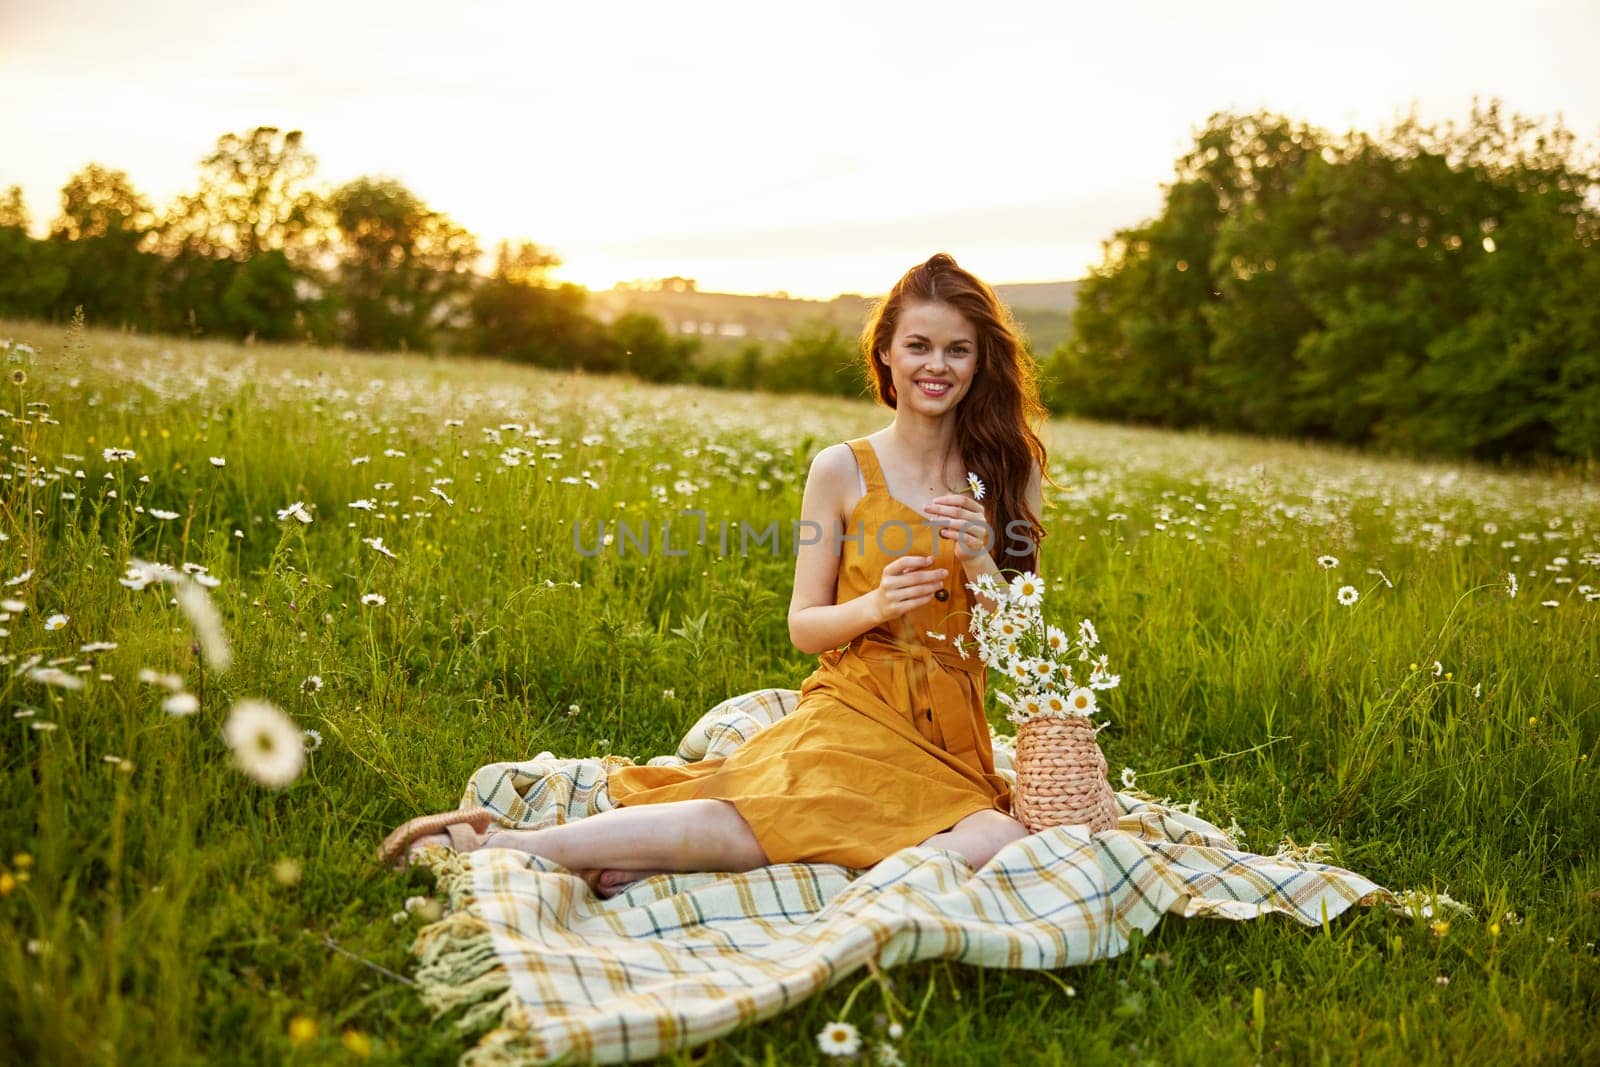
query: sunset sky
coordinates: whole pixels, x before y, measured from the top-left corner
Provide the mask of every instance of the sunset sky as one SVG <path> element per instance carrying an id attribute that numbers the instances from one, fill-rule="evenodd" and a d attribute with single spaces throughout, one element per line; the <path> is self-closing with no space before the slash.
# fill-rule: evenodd
<path id="1" fill-rule="evenodd" d="M 840 292 L 880 293 L 908 267 L 942 249 L 992 283 L 1077 279 L 1101 258 L 1101 240 L 1156 213 L 1174 162 L 1212 111 L 1262 107 L 1336 131 L 1386 128 L 1413 106 L 1425 122 L 1466 121 L 1474 94 L 1529 117 L 1561 118 L 1586 146 L 1600 143 L 1600 3 L 1346 2 L 1335 5 L 1137 0 L 1126 3 L 768 3 L 306 2 L 0 0 L 0 188 L 20 183 L 40 232 L 58 210 L 60 185 L 90 160 L 123 170 L 159 206 L 194 184 L 198 161 L 222 134 L 264 124 L 303 130 L 324 184 L 373 173 L 397 178 L 483 241 L 525 237 L 551 247 L 565 262 L 558 276 L 602 289 L 619 280 L 686 274 L 708 290 L 828 297 Z"/>

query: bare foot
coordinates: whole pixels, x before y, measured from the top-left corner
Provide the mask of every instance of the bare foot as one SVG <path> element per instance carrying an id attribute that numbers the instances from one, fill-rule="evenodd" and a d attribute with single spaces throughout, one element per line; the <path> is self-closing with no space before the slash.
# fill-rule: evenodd
<path id="1" fill-rule="evenodd" d="M 575 871 L 601 899 L 609 899 L 636 882 L 659 874 L 672 873 L 664 870 L 636 870 L 604 868 L 597 871 L 592 869 Z M 449 849 L 453 847 L 449 833 L 437 833 L 420 836 L 411 842 L 407 850 L 409 857 L 422 848 L 435 845 Z M 487 833 L 481 847 L 496 847 L 493 842 L 496 832 Z"/>
<path id="2" fill-rule="evenodd" d="M 672 872 L 657 870 L 623 870 L 607 868 L 600 871 L 594 876 L 585 878 L 598 897 L 609 899 L 636 882 L 653 876 Z"/>
<path id="3" fill-rule="evenodd" d="M 424 847 L 434 845 L 446 848 L 451 848 L 451 839 L 447 833 L 435 833 L 421 836 L 413 840 L 407 847 L 407 858 L 414 856 L 417 851 Z"/>

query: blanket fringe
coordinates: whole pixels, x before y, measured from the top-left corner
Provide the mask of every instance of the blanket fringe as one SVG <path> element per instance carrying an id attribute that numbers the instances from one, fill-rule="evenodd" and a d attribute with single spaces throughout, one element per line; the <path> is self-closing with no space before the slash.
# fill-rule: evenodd
<path id="1" fill-rule="evenodd" d="M 436 891 L 447 898 L 449 910 L 440 920 L 420 928 L 411 952 L 420 959 L 414 975 L 421 999 L 436 1018 L 456 1008 L 466 1006 L 466 1013 L 452 1025 L 460 1033 L 472 1032 L 501 1021 L 506 1010 L 514 1003 L 508 972 L 496 954 L 491 931 L 478 912 L 470 865 L 465 857 L 445 849 L 425 849 L 416 861 L 435 875 Z"/>

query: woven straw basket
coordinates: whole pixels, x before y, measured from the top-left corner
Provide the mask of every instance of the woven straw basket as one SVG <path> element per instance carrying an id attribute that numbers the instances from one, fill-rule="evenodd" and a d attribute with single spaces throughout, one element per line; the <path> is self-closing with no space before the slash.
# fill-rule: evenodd
<path id="1" fill-rule="evenodd" d="M 1094 728 L 1087 717 L 1072 716 L 1065 718 L 1041 717 L 1018 724 L 1015 754 L 1016 783 L 1013 799 L 1013 814 L 1032 833 L 1055 825 L 1086 825 L 1091 834 L 1114 829 L 1117 817 L 1116 799 L 1107 777 L 1107 763 L 1096 739 Z"/>

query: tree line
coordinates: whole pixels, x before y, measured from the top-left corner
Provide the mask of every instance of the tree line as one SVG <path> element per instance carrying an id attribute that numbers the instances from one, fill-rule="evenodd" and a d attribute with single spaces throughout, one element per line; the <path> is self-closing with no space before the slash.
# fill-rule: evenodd
<path id="1" fill-rule="evenodd" d="M 1045 402 L 1054 412 L 1153 424 L 1315 438 L 1420 453 L 1486 459 L 1572 457 L 1595 460 L 1600 441 L 1600 164 L 1577 159 L 1573 134 L 1474 103 L 1469 122 L 1437 129 L 1407 118 L 1386 134 L 1331 133 L 1266 112 L 1213 114 L 1178 163 L 1158 217 L 1104 241 L 1104 260 L 1080 285 L 1071 338 L 1040 360 Z M 606 324 L 586 311 L 586 289 L 550 280 L 559 259 L 535 242 L 499 243 L 490 274 L 476 271 L 483 252 L 473 235 L 394 180 L 366 176 L 327 190 L 312 187 L 316 164 L 299 133 L 265 126 L 221 137 L 201 163 L 198 184 L 158 213 L 122 172 L 90 164 L 65 183 L 60 214 L 43 239 L 34 239 L 19 188 L 0 195 L 0 315 L 65 321 L 81 305 L 94 323 L 150 331 L 342 345 L 358 349 L 474 353 L 545 366 L 744 388 L 860 396 L 869 391 L 852 338 L 818 320 L 771 350 L 755 340 L 713 357 L 698 337 L 676 337 L 657 316 L 631 311 Z"/>
<path id="2" fill-rule="evenodd" d="M 89 163 L 61 189 L 61 210 L 42 239 L 31 236 L 31 219 L 18 186 L 0 195 L 0 316 L 66 321 L 82 306 L 90 322 L 124 329 L 269 341 L 296 341 L 378 351 L 471 352 L 554 368 L 631 373 L 647 380 L 859 395 L 866 384 L 852 365 L 853 340 L 818 322 L 771 350 L 755 340 L 724 358 L 708 358 L 698 337 L 677 337 L 654 315 L 631 311 L 606 324 L 586 310 L 586 289 L 550 279 L 559 257 L 531 241 L 499 243 L 489 275 L 477 271 L 483 252 L 477 237 L 393 179 L 364 176 L 330 189 L 314 188 L 316 163 L 300 132 L 264 126 L 223 135 L 200 163 L 197 186 L 158 211 L 122 171 Z"/>
<path id="3" fill-rule="evenodd" d="M 1541 456 L 1596 459 L 1600 444 L 1600 166 L 1577 160 L 1571 132 L 1501 113 L 1499 101 L 1478 105 L 1464 127 L 1424 128 L 1411 117 L 1380 138 L 1357 132 L 1340 137 L 1266 113 L 1213 115 L 1179 164 L 1158 217 L 1104 242 L 1104 261 L 1079 288 L 1073 337 L 1053 353 L 1046 367 L 1051 409 L 1125 421 L 1315 438 L 1417 453 L 1495 460 Z"/>

